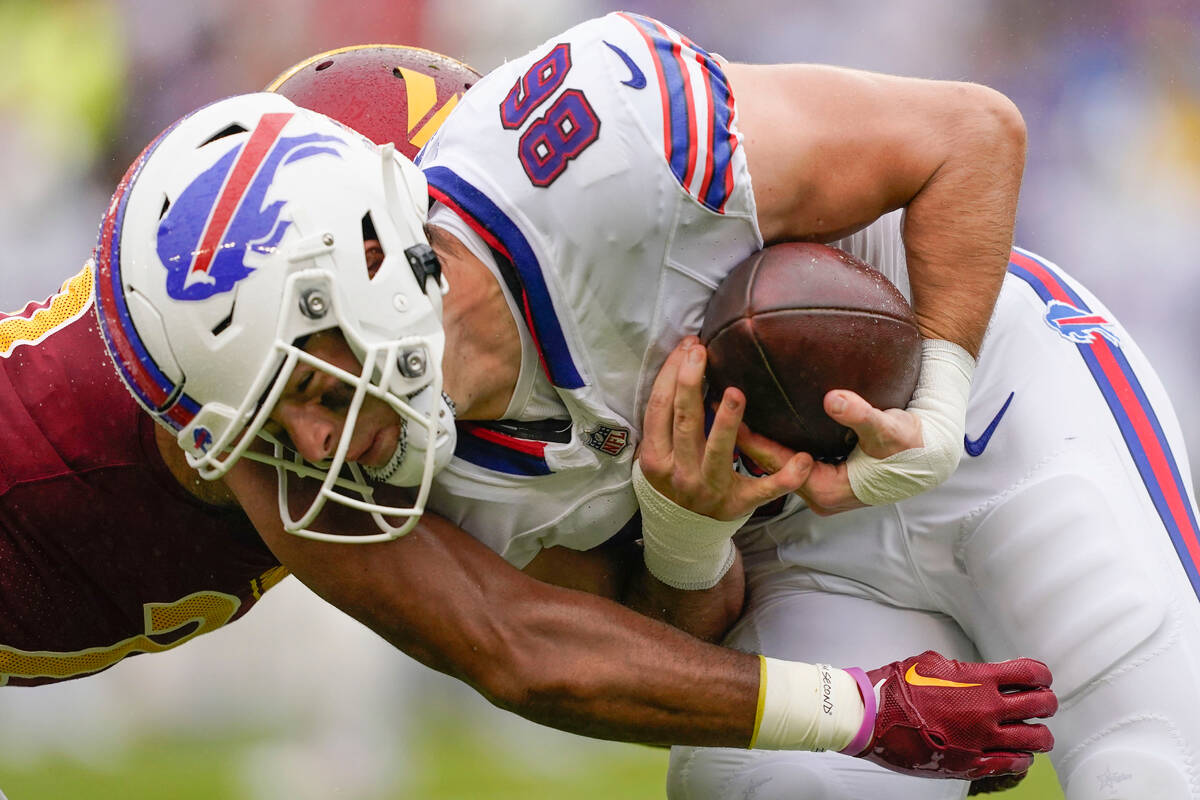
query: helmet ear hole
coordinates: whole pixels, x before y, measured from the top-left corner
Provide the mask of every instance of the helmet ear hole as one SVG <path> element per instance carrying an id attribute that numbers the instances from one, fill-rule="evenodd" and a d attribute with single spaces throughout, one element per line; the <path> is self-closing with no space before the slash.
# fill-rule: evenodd
<path id="1" fill-rule="evenodd" d="M 247 133 L 248 129 L 238 123 L 234 123 L 219 131 L 200 144 L 197 149 L 204 147 L 206 145 L 226 137 L 242 133 Z"/>
<path id="2" fill-rule="evenodd" d="M 212 336 L 217 337 L 228 328 L 229 328 L 233 321 L 236 304 L 236 298 L 233 304 L 231 304 L 229 314 L 217 323 L 211 330 Z"/>
<path id="3" fill-rule="evenodd" d="M 363 216 L 361 225 L 363 242 L 363 250 L 368 278 L 373 279 L 376 275 L 385 258 L 386 254 L 373 222 L 372 215 L 369 211 Z"/>

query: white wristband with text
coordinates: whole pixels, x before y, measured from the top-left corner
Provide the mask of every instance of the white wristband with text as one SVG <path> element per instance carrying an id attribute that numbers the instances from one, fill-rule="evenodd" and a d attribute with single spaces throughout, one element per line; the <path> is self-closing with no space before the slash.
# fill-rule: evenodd
<path id="1" fill-rule="evenodd" d="M 633 468 L 633 487 L 641 508 L 645 564 L 651 574 L 666 585 L 683 590 L 702 590 L 714 587 L 732 566 L 735 553 L 732 537 L 750 517 L 749 513 L 735 520 L 725 521 L 702 515 L 680 506 L 653 487 L 643 474 L 639 463 L 635 462 Z"/>
<path id="2" fill-rule="evenodd" d="M 975 361 L 965 349 L 955 343 L 943 340 L 924 340 L 922 344 L 921 371 L 914 395 L 906 410 L 920 418 L 923 445 L 881 459 L 870 456 L 856 446 L 847 462 L 847 475 L 855 496 L 867 505 L 883 505 L 909 498 L 940 484 L 954 472 L 963 451 L 966 411 Z"/>
<path id="3" fill-rule="evenodd" d="M 858 680 L 847 671 L 829 666 L 787 661 L 760 656 L 761 670 L 758 712 L 750 748 L 773 750 L 828 750 L 841 751 L 857 738 L 864 721 L 866 712 Z"/>

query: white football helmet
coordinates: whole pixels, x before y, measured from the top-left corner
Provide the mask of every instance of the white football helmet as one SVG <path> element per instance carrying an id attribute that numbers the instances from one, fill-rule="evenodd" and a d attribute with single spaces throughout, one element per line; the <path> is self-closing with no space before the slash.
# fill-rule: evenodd
<path id="1" fill-rule="evenodd" d="M 96 252 L 97 306 L 106 345 L 121 377 L 142 406 L 175 434 L 191 465 L 209 480 L 220 477 L 243 455 L 275 465 L 279 478 L 279 509 L 286 531 L 311 538 L 364 543 L 392 539 L 409 531 L 423 511 L 433 474 L 449 461 L 456 441 L 452 407 L 442 390 L 441 298 L 447 287 L 423 231 L 428 206 L 425 177 L 410 161 L 319 114 L 301 108 L 276 93 L 235 96 L 198 109 L 161 134 L 131 166 L 115 192 L 101 226 Z M 348 382 L 353 390 L 341 436 L 330 461 L 310 465 L 262 428 L 297 364 L 306 363 Z M 401 417 L 402 439 L 392 460 L 372 478 L 415 489 L 411 505 L 379 505 L 371 481 L 346 456 L 358 414 L 367 395 L 383 400 Z M 362 536 L 340 536 L 309 527 L 328 499 L 370 513 L 381 532 Z M 358 375 L 347 372 L 302 350 L 305 336 L 338 327 L 363 367 Z M 287 500 L 289 471 L 323 481 L 316 497 L 299 519 L 292 517 Z M 363 239 L 378 238 L 386 257 L 376 271 L 368 270 Z"/>

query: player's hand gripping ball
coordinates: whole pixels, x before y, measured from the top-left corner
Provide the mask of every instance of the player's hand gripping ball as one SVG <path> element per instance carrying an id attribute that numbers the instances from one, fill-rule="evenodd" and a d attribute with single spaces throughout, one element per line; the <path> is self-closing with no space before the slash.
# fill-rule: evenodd
<path id="1" fill-rule="evenodd" d="M 904 408 L 912 397 L 919 373 L 921 336 L 911 308 L 899 290 L 877 271 L 844 251 L 817 243 L 783 243 L 764 248 L 736 266 L 716 290 L 708 305 L 700 336 L 708 351 L 707 379 L 711 398 L 719 398 L 728 386 L 739 387 L 746 396 L 745 423 L 752 430 L 797 451 L 807 452 L 820 460 L 838 462 L 847 456 L 858 440 L 852 430 L 833 421 L 824 411 L 823 398 L 830 389 L 851 389 L 879 409 Z"/>
<path id="2" fill-rule="evenodd" d="M 1058 702 L 1050 687 L 1051 673 L 1043 662 L 1024 658 L 995 663 L 962 663 L 929 651 L 866 673 L 875 690 L 877 706 L 873 739 L 860 756 L 890 769 L 912 775 L 970 780 L 1027 772 L 1036 753 L 1050 751 L 1054 740 L 1046 725 L 1026 721 L 1053 716 Z"/>

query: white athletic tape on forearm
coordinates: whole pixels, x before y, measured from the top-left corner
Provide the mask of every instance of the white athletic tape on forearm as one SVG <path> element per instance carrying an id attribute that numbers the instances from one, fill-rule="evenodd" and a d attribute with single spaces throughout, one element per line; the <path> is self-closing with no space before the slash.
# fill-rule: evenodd
<path id="1" fill-rule="evenodd" d="M 749 513 L 735 520 L 723 521 L 702 515 L 680 506 L 656 490 L 644 476 L 639 463 L 635 462 L 633 469 L 633 486 L 641 509 L 644 547 L 644 561 L 650 573 L 665 585 L 684 590 L 700 590 L 712 588 L 723 578 L 733 563 L 735 554 L 732 537 L 750 517 Z"/>
<path id="2" fill-rule="evenodd" d="M 848 477 L 855 496 L 868 505 L 888 504 L 914 496 L 941 483 L 953 473 L 962 454 L 966 411 L 975 361 L 965 349 L 950 341 L 925 339 L 922 343 L 921 370 L 918 384 L 907 410 L 920 417 L 923 446 L 903 451 L 883 459 L 872 458 L 856 446 L 847 462 Z"/>
<path id="3" fill-rule="evenodd" d="M 846 671 L 828 666 L 786 661 L 760 656 L 762 666 L 757 720 L 750 747 L 769 750 L 828 750 L 841 751 L 857 738 L 865 717 L 864 703 L 855 677 Z"/>

